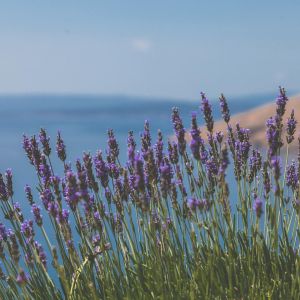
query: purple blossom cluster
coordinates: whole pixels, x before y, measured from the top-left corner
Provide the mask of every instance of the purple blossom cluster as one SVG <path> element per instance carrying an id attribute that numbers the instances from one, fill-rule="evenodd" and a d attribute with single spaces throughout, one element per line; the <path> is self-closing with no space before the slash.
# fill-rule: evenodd
<path id="1" fill-rule="evenodd" d="M 57 176 L 52 168 L 50 139 L 45 130 L 41 129 L 38 138 L 23 136 L 23 148 L 38 177 L 37 196 L 29 185 L 25 185 L 25 196 L 31 208 L 32 221 L 22 210 L 21 206 L 14 201 L 13 176 L 11 169 L 7 169 L 4 175 L 0 174 L 0 192 L 1 206 L 7 220 L 11 222 L 13 230 L 7 228 L 5 222 L 0 223 L 0 259 L 4 260 L 8 255 L 16 266 L 15 281 L 21 287 L 28 285 L 36 271 L 46 272 L 51 265 L 58 271 L 61 280 L 81 268 L 81 260 L 95 263 L 96 268 L 101 268 L 106 258 L 93 261 L 97 256 L 118 247 L 122 248 L 124 261 L 130 265 L 129 261 L 137 253 L 129 253 L 134 239 L 138 241 L 137 252 L 144 247 L 143 242 L 150 237 L 156 241 L 148 247 L 160 247 L 161 253 L 164 242 L 170 232 L 170 241 L 179 239 L 176 232 L 177 228 L 185 232 L 199 225 L 193 234 L 200 236 L 209 236 L 219 231 L 215 222 L 220 215 L 229 233 L 233 231 L 235 222 L 231 217 L 234 213 L 229 202 L 235 197 L 241 197 L 237 209 L 242 212 L 242 221 L 248 230 L 248 220 L 255 213 L 258 229 L 260 217 L 273 205 L 276 211 L 280 205 L 288 204 L 282 182 L 293 192 L 293 206 L 300 212 L 299 192 L 300 150 L 297 163 L 293 161 L 283 169 L 281 161 L 280 150 L 283 146 L 283 116 L 286 109 L 287 99 L 284 89 L 280 88 L 280 93 L 276 101 L 276 114 L 267 121 L 266 137 L 268 144 L 268 151 L 265 158 L 258 149 L 252 148 L 250 131 L 239 124 L 230 125 L 230 113 L 226 99 L 223 95 L 219 98 L 222 116 L 227 126 L 227 133 L 214 131 L 214 122 L 211 105 L 205 94 L 201 92 L 201 110 L 208 133 L 206 137 L 202 137 L 197 120 L 197 112 L 193 112 L 191 118 L 191 127 L 188 136 L 178 109 L 173 107 L 172 120 L 175 137 L 164 143 L 162 132 L 158 131 L 156 141 L 152 143 L 151 129 L 148 121 L 145 122 L 143 131 L 140 135 L 140 149 L 138 149 L 133 132 L 128 132 L 126 165 L 121 165 L 119 156 L 120 148 L 113 131 L 109 129 L 106 151 L 97 151 L 95 155 L 85 152 L 74 164 L 68 163 L 65 144 L 59 131 L 56 140 L 56 151 L 58 159 L 63 163 L 63 176 Z M 294 139 L 297 124 L 293 110 L 286 124 L 286 141 L 289 145 Z M 234 173 L 237 183 L 238 196 L 230 194 L 229 186 L 226 180 L 229 163 L 233 161 Z M 57 242 L 52 244 L 45 230 L 46 224 L 52 224 Z M 117 261 L 117 256 L 109 257 L 109 261 Z M 194 243 L 194 236 L 190 232 L 189 240 Z M 65 266 L 58 266 L 60 260 L 64 260 Z M 136 220 L 130 219 L 134 213 Z M 56 257 L 59 248 L 60 258 Z M 26 265 L 25 271 L 20 267 Z M 41 235 L 44 241 L 38 240 Z"/>

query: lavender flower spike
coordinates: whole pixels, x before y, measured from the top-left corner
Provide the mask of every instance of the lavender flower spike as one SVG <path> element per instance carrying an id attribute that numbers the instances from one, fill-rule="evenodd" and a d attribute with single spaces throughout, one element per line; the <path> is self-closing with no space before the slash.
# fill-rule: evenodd
<path id="1" fill-rule="evenodd" d="M 196 114 L 194 111 L 192 114 L 192 127 L 190 132 L 191 138 L 190 147 L 193 155 L 196 160 L 200 160 L 200 145 L 202 144 L 202 140 L 200 136 L 200 131 L 198 128 L 196 116 Z"/>
<path id="2" fill-rule="evenodd" d="M 56 151 L 58 156 L 61 161 L 65 162 L 66 158 L 66 149 L 63 139 L 62 140 L 60 131 L 58 131 L 56 145 Z"/>
<path id="3" fill-rule="evenodd" d="M 225 97 L 222 93 L 219 99 L 220 101 L 220 103 L 222 115 L 223 118 L 226 123 L 228 124 L 230 120 L 230 111 Z"/>
<path id="4" fill-rule="evenodd" d="M 180 155 L 183 155 L 185 153 L 186 147 L 185 134 L 185 130 L 183 125 L 182 120 L 179 115 L 179 111 L 178 108 L 173 108 L 172 117 L 173 126 L 178 142 L 178 148 Z"/>
<path id="5" fill-rule="evenodd" d="M 291 114 L 287 122 L 286 130 L 287 134 L 286 139 L 288 144 L 290 144 L 294 139 L 294 135 L 296 130 L 296 126 L 297 122 L 294 117 L 294 110 L 292 110 Z"/>
<path id="6" fill-rule="evenodd" d="M 8 197 L 12 197 L 13 195 L 13 190 L 12 175 L 12 171 L 11 169 L 7 169 L 5 173 L 6 181 L 6 185 L 7 193 Z"/>
<path id="7" fill-rule="evenodd" d="M 127 149 L 128 160 L 131 166 L 133 166 L 134 162 L 135 152 L 136 147 L 136 143 L 134 139 L 133 132 L 134 131 L 129 131 L 127 140 L 127 144 L 128 148 Z"/>
<path id="8" fill-rule="evenodd" d="M 276 112 L 280 119 L 282 118 L 285 112 L 285 110 L 288 99 L 285 92 L 284 88 L 280 87 L 279 86 L 279 91 L 280 93 L 276 100 L 277 107 Z"/>
<path id="9" fill-rule="evenodd" d="M 113 162 L 118 158 L 119 154 L 119 147 L 114 135 L 114 133 L 112 129 L 108 130 L 108 153 Z"/>
<path id="10" fill-rule="evenodd" d="M 40 130 L 39 139 L 43 147 L 43 151 L 46 156 L 49 156 L 51 154 L 50 139 L 47 135 L 45 129 L 41 128 Z"/>
<path id="11" fill-rule="evenodd" d="M 201 92 L 202 103 L 201 104 L 201 110 L 202 110 L 205 121 L 206 123 L 207 129 L 212 135 L 214 124 L 214 123 L 213 119 L 211 106 L 209 102 L 204 93 Z"/>
<path id="12" fill-rule="evenodd" d="M 35 204 L 32 205 L 32 210 L 31 210 L 35 218 L 35 221 L 38 226 L 42 226 L 43 222 L 42 217 L 40 211 L 41 210 L 40 207 Z M 48 204 L 48 206 L 50 202 L 51 203 L 50 201 Z"/>

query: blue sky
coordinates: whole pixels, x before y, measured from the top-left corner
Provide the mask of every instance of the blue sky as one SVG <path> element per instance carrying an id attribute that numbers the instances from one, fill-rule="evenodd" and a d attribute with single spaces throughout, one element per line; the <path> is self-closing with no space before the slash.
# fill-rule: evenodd
<path id="1" fill-rule="evenodd" d="M 138 1 L 50 0 L 17 0 L 1 0 L 0 5 L 0 93 L 70 93 L 119 94 L 188 99 L 198 98 L 201 90 L 214 97 L 222 92 L 228 95 L 242 95 L 273 92 L 281 84 L 289 90 L 300 91 L 300 1 L 170 1 L 166 0 Z"/>

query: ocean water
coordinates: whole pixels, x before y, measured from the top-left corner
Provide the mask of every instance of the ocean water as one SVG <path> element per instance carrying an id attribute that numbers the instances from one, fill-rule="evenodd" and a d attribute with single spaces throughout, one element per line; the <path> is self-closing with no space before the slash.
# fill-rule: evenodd
<path id="1" fill-rule="evenodd" d="M 82 156 L 83 151 L 89 151 L 93 154 L 99 149 L 106 151 L 107 129 L 112 128 L 120 145 L 121 161 L 126 162 L 126 139 L 129 130 L 133 130 L 137 141 L 143 129 L 144 120 L 149 120 L 154 144 L 158 128 L 163 132 L 165 140 L 173 134 L 171 119 L 171 109 L 175 106 L 179 108 L 185 127 L 189 129 L 191 112 L 196 110 L 199 114 L 199 120 L 201 124 L 200 100 L 194 101 L 182 101 L 166 99 L 157 99 L 117 96 L 54 95 L 1 95 L 0 100 L 0 172 L 4 173 L 7 168 L 12 168 L 14 177 L 15 200 L 23 204 L 26 198 L 23 191 L 25 184 L 35 185 L 37 181 L 36 175 L 22 148 L 22 133 L 29 135 L 38 134 L 40 127 L 46 128 L 52 142 L 54 168 L 57 175 L 62 175 L 62 167 L 55 153 L 55 138 L 58 130 L 60 130 L 65 141 L 68 155 L 67 161 L 74 161 Z M 266 94 L 230 99 L 228 100 L 232 114 L 244 111 L 274 99 L 275 94 Z M 212 100 L 215 117 L 220 119 L 219 105 L 217 100 Z"/>

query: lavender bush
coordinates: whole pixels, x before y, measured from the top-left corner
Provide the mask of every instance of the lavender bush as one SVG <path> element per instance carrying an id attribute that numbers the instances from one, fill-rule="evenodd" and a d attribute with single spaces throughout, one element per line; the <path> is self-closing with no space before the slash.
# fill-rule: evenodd
<path id="1" fill-rule="evenodd" d="M 0 299 L 237 299 L 265 299 L 274 298 L 297 299 L 300 295 L 299 226 L 300 199 L 299 194 L 300 159 L 300 138 L 297 162 L 288 160 L 288 149 L 295 136 L 296 122 L 293 111 L 286 124 L 282 123 L 288 99 L 284 90 L 280 88 L 275 115 L 266 122 L 267 152 L 263 153 L 251 146 L 249 130 L 230 123 L 230 113 L 226 99 L 221 94 L 220 103 L 222 115 L 227 127 L 227 133 L 215 132 L 211 106 L 205 94 L 201 94 L 201 109 L 207 129 L 207 136 L 200 132 L 196 113 L 192 114 L 191 128 L 189 135 L 182 122 L 178 109 L 173 108 L 172 119 L 176 140 L 165 142 L 160 131 L 155 142 L 151 136 L 149 123 L 145 122 L 138 151 L 133 132 L 129 132 L 127 143 L 127 161 L 123 166 L 119 159 L 119 146 L 112 130 L 108 130 L 108 145 L 106 151 L 99 151 L 94 155 L 87 153 L 73 164 L 68 163 L 66 147 L 59 131 L 57 136 L 56 145 L 57 156 L 63 165 L 64 175 L 58 176 L 51 163 L 53 149 L 46 131 L 42 128 L 38 136 L 23 136 L 23 148 L 37 175 L 36 188 L 24 187 L 31 218 L 25 218 L 20 206 L 14 199 L 13 175 L 10 169 L 0 176 L 0 192 L 2 215 L 0 226 Z M 227 179 L 229 162 L 234 169 L 235 185 L 229 186 Z"/>

